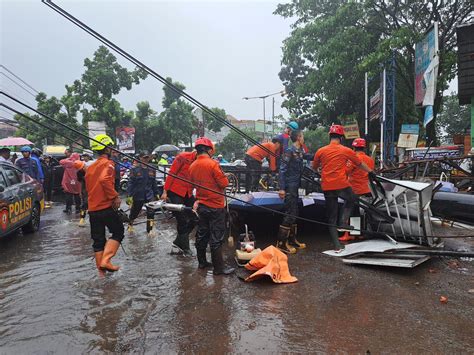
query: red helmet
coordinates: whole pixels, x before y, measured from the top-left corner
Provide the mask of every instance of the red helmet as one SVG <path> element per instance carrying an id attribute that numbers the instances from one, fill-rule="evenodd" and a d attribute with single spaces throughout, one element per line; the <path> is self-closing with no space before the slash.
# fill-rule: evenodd
<path id="1" fill-rule="evenodd" d="M 342 125 L 337 125 L 333 124 L 330 128 L 329 130 L 329 134 L 337 134 L 343 136 L 344 134 L 344 129 Z"/>
<path id="2" fill-rule="evenodd" d="M 355 138 L 352 144 L 353 147 L 358 148 L 365 148 L 366 146 L 366 140 L 362 138 Z"/>
<path id="3" fill-rule="evenodd" d="M 194 146 L 195 148 L 200 145 L 206 146 L 212 148 L 214 148 L 214 145 L 211 140 L 205 137 L 199 137 L 195 142 Z"/>
<path id="4" fill-rule="evenodd" d="M 209 139 L 205 137 L 199 137 L 196 141 L 194 145 L 195 148 L 200 145 L 202 145 L 211 148 L 210 152 L 208 153 L 212 156 L 215 152 L 215 147 L 212 141 Z"/>

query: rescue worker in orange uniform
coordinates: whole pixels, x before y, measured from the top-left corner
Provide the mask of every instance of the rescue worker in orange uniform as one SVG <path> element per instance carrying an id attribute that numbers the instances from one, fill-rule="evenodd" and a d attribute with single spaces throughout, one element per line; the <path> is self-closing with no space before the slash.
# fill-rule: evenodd
<path id="1" fill-rule="evenodd" d="M 166 178 L 164 189 L 161 199 L 176 204 L 181 204 L 189 207 L 193 207 L 195 200 L 193 193 L 193 186 L 188 182 L 190 180 L 189 167 L 195 160 L 197 154 L 195 150 L 191 152 L 184 152 L 177 155 L 170 168 L 169 173 Z M 193 256 L 189 244 L 189 236 L 196 224 L 195 217 L 190 212 L 186 211 L 181 212 L 173 211 L 173 215 L 176 217 L 177 236 L 172 244 L 182 251 L 184 255 Z M 181 180 L 170 175 L 181 177 L 186 181 Z"/>
<path id="2" fill-rule="evenodd" d="M 357 169 L 355 165 L 349 162 L 347 166 L 347 173 L 350 184 L 354 193 L 359 196 L 371 196 L 371 191 L 369 185 L 369 174 L 365 171 L 361 169 Z M 356 154 L 364 164 L 365 163 L 372 171 L 375 167 L 375 163 L 373 159 L 365 153 L 366 143 L 365 139 L 361 138 L 358 138 L 353 141 L 352 146 Z"/>
<path id="3" fill-rule="evenodd" d="M 95 137 L 91 144 L 91 149 L 99 155 L 99 159 L 92 164 L 87 168 L 85 178 L 88 197 L 88 203 L 91 231 L 91 235 L 97 268 L 100 270 L 117 271 L 119 267 L 112 264 L 111 259 L 116 253 L 124 237 L 124 228 L 117 211 L 121 203 L 120 197 L 114 187 L 115 183 L 115 169 L 114 162 L 110 159 L 112 151 L 109 147 L 115 145 L 110 137 L 104 134 L 100 134 Z M 112 234 L 112 237 L 106 240 L 106 226 Z"/>
<path id="4" fill-rule="evenodd" d="M 347 167 L 347 173 L 353 192 L 360 197 L 371 197 L 371 191 L 369 185 L 369 175 L 366 171 L 359 169 L 349 161 Z M 356 154 L 364 164 L 365 163 L 372 171 L 375 167 L 375 163 L 372 158 L 365 154 L 366 142 L 364 138 L 358 138 L 353 140 L 352 146 Z M 343 236 L 339 238 L 340 241 L 345 242 L 355 240 L 355 237 L 350 235 L 347 231 Z M 360 212 L 359 207 L 357 204 L 354 208 L 352 216 L 356 217 L 360 217 Z"/>
<path id="5" fill-rule="evenodd" d="M 222 247 L 226 230 L 225 221 L 225 197 L 215 192 L 224 193 L 229 183 L 228 179 L 222 170 L 218 162 L 212 159 L 214 151 L 214 145 L 208 138 L 202 137 L 196 140 L 195 147 L 197 154 L 196 160 L 192 163 L 189 169 L 190 178 L 196 189 L 196 201 L 193 207 L 197 212 L 199 219 L 198 229 L 195 243 L 199 265 L 198 267 L 202 269 L 212 265 L 206 261 L 206 249 L 208 244 L 210 245 L 213 270 L 213 275 L 230 275 L 235 269 L 224 264 Z"/>
<path id="6" fill-rule="evenodd" d="M 246 152 L 245 161 L 247 168 L 251 170 L 250 174 L 247 174 L 246 179 L 246 191 L 257 191 L 260 178 L 263 159 L 266 158 L 269 162 L 270 171 L 275 172 L 277 168 L 277 158 L 280 154 L 282 143 L 282 138 L 277 136 L 272 139 L 272 142 L 268 142 L 250 147 Z M 267 149 L 268 150 L 263 149 L 262 146 Z"/>
<path id="7" fill-rule="evenodd" d="M 329 131 L 330 143 L 316 151 L 312 165 L 315 170 L 321 167 L 321 183 L 325 198 L 328 223 L 334 226 L 329 226 L 329 231 L 335 247 L 335 250 L 340 252 L 344 249 L 338 238 L 338 229 L 335 225 L 341 226 L 340 232 L 353 229 L 349 224 L 349 220 L 355 201 L 355 196 L 352 190 L 351 185 L 347 177 L 346 168 L 349 161 L 358 169 L 362 169 L 368 173 L 373 175 L 372 169 L 367 166 L 354 151 L 346 147 L 341 144 L 344 136 L 344 128 L 340 125 L 332 125 Z M 340 220 L 338 219 L 339 215 L 338 197 L 343 199 L 344 203 Z"/>

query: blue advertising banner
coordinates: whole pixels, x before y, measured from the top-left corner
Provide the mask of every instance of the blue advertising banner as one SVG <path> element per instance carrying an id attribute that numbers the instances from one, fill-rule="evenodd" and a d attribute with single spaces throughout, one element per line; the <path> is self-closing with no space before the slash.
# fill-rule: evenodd
<path id="1" fill-rule="evenodd" d="M 419 133 L 420 128 L 418 124 L 402 124 L 401 131 L 401 133 L 410 134 L 414 134 L 418 135 Z"/>

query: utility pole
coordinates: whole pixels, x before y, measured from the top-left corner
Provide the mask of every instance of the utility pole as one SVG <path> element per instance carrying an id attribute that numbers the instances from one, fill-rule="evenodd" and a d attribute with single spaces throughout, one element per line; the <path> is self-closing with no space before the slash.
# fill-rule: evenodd
<path id="1" fill-rule="evenodd" d="M 275 99 L 276 98 L 272 97 L 272 137 L 276 136 L 275 135 L 275 116 L 274 112 L 275 106 Z"/>

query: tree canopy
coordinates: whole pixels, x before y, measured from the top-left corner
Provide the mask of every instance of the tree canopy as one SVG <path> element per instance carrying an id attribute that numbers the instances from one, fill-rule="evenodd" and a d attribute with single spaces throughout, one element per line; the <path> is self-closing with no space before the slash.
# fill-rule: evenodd
<path id="1" fill-rule="evenodd" d="M 447 88 L 447 84 L 455 75 L 455 29 L 457 25 L 471 21 L 473 17 L 472 4 L 469 0 L 435 1 L 366 0 L 357 2 L 312 0 L 293 0 L 289 3 L 278 5 L 275 14 L 288 18 L 295 18 L 291 34 L 284 42 L 281 75 L 287 94 L 284 106 L 308 126 L 313 127 L 338 122 L 338 117 L 357 112 L 360 124 L 364 115 L 364 73 L 368 71 L 371 76 L 375 76 L 381 71 L 381 67 L 394 55 L 396 64 L 397 113 L 399 124 L 403 120 L 411 120 L 422 121 L 422 112 L 413 106 L 414 88 L 414 44 L 420 40 L 433 21 L 439 21 L 439 35 L 440 63 L 435 104 L 435 114 L 439 111 L 443 91 Z M 431 139 L 435 139 L 434 122 L 428 126 L 428 133 Z"/>
<path id="2" fill-rule="evenodd" d="M 447 134 L 451 136 L 455 134 L 466 134 L 470 128 L 471 122 L 470 112 L 471 108 L 469 105 L 460 106 L 457 95 L 453 94 L 444 98 L 442 108 L 438 116 L 438 136 L 441 137 Z"/>

